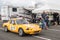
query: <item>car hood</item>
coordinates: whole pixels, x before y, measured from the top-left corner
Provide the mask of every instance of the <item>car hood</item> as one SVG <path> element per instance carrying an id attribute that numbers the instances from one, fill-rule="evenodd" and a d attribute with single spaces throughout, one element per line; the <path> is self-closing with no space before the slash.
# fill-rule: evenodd
<path id="1" fill-rule="evenodd" d="M 35 24 L 25 24 L 23 25 L 29 28 L 38 29 L 39 29 L 39 25 Z"/>

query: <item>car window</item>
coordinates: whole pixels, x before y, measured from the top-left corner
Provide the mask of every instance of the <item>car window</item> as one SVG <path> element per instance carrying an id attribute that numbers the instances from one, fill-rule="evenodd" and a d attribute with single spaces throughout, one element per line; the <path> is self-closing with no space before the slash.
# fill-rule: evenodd
<path id="1" fill-rule="evenodd" d="M 20 20 L 16 20 L 17 25 L 18 24 L 22 24 L 22 23 Z"/>
<path id="2" fill-rule="evenodd" d="M 26 24 L 30 23 L 26 20 L 20 19 L 22 20 L 16 20 L 16 23 L 19 24 Z"/>

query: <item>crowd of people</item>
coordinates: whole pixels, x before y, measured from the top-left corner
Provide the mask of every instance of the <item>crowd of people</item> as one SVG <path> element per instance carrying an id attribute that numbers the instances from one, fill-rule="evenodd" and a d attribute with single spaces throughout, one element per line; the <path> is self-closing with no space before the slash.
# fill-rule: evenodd
<path id="1" fill-rule="evenodd" d="M 38 19 L 38 22 L 41 28 L 44 29 L 48 29 L 49 27 L 49 16 L 47 11 L 43 11 L 43 13 L 42 13 L 40 18 L 39 19 L 33 18 L 31 20 L 32 23 L 36 23 Z M 55 25 L 59 25 L 59 13 L 55 12 L 51 15 L 53 15 L 53 22 Z"/>

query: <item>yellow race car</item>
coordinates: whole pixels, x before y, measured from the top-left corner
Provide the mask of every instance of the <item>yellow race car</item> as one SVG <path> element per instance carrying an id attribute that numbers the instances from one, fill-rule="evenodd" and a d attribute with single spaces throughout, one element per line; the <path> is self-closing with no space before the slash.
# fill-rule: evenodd
<path id="1" fill-rule="evenodd" d="M 8 32 L 9 31 L 17 33 L 19 33 L 19 36 L 23 36 L 25 34 L 36 34 L 40 32 L 41 32 L 42 29 L 41 29 L 39 25 L 31 23 L 30 24 L 27 20 L 21 19 L 16 19 L 18 18 L 14 19 L 10 19 L 8 22 L 4 23 L 3 24 L 4 31 Z"/>

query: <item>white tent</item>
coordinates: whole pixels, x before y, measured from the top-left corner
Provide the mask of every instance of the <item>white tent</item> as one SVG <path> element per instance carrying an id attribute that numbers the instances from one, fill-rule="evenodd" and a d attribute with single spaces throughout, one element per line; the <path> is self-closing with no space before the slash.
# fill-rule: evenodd
<path id="1" fill-rule="evenodd" d="M 34 13 L 39 13 L 43 11 L 53 11 L 60 10 L 58 7 L 56 7 L 48 5 L 45 5 L 40 8 L 37 8 L 32 11 Z"/>
<path id="2" fill-rule="evenodd" d="M 34 9 L 32 12 L 34 13 L 38 13 L 42 11 L 50 8 L 51 7 L 46 6 L 42 6 L 44 7 Z"/>

